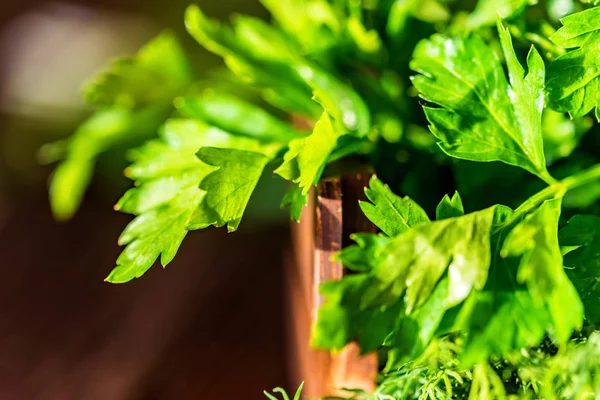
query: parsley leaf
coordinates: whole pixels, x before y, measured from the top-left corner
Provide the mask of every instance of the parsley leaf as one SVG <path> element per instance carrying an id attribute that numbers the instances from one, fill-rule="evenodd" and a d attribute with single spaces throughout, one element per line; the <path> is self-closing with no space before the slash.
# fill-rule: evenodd
<path id="1" fill-rule="evenodd" d="M 490 258 L 490 230 L 495 211 L 494 207 L 456 218 L 419 224 L 391 239 L 362 236 L 363 244 L 345 250 L 337 257 L 365 273 L 345 277 L 340 281 L 328 282 L 321 287 L 326 300 L 319 312 L 319 316 L 313 332 L 313 343 L 319 347 L 340 348 L 355 337 L 364 351 L 375 348 L 390 334 L 390 343 L 397 343 L 417 330 L 423 347 L 437 328 L 445 310 L 459 303 L 470 294 L 472 288 L 480 289 L 485 285 Z M 397 350 L 396 358 L 401 359 L 407 349 L 402 345 Z M 419 311 L 423 307 L 430 311 L 437 310 L 433 315 Z M 333 324 L 340 319 L 344 321 L 341 325 Z M 400 318 L 408 318 L 404 323 Z M 357 257 L 365 257 L 362 261 Z"/>
<path id="2" fill-rule="evenodd" d="M 334 255 L 333 259 L 342 262 L 345 267 L 351 270 L 359 272 L 367 272 L 373 270 L 379 263 L 385 255 L 385 248 L 389 242 L 389 238 L 381 235 L 362 232 L 364 233 L 356 233 L 351 235 L 351 239 L 356 242 L 356 245 L 349 246 L 343 249 Z"/>
<path id="3" fill-rule="evenodd" d="M 175 105 L 179 112 L 186 117 L 199 119 L 232 133 L 248 136 L 264 142 L 276 142 L 286 143 L 295 138 L 301 137 L 302 133 L 257 106 L 231 95 L 206 88 L 200 95 L 176 98 Z"/>
<path id="4" fill-rule="evenodd" d="M 508 19 L 522 12 L 529 4 L 531 0 L 479 0 L 474 11 L 468 15 L 467 22 L 467 28 L 471 30 L 477 29 L 486 26 L 490 26 L 497 22 L 498 17 Z"/>
<path id="5" fill-rule="evenodd" d="M 384 344 L 389 347 L 388 358 L 386 366 L 387 371 L 401 367 L 405 362 L 422 354 L 434 336 L 448 308 L 448 293 L 449 287 L 447 275 L 439 281 L 433 290 L 430 296 L 424 304 L 409 315 L 403 315 L 398 318 L 392 333 L 386 339 Z"/>
<path id="6" fill-rule="evenodd" d="M 383 262 L 373 273 L 375 280 L 372 286 L 363 295 L 363 305 L 386 304 L 391 299 L 397 299 L 406 291 L 404 298 L 407 314 L 423 304 L 444 274 L 448 272 L 449 290 L 447 300 L 449 305 L 456 305 L 466 298 L 473 288 L 481 289 L 485 284 L 490 261 L 490 232 L 495 206 L 487 209 L 462 216 L 418 225 L 394 238 L 385 249 L 387 256 Z"/>
<path id="7" fill-rule="evenodd" d="M 451 199 L 448 195 L 444 196 L 438 205 L 436 209 L 436 220 L 440 220 L 449 218 L 458 217 L 464 215 L 464 209 L 463 205 L 462 200 L 458 192 L 455 192 Z"/>
<path id="8" fill-rule="evenodd" d="M 369 188 L 365 189 L 365 194 L 370 202 L 360 201 L 359 204 L 364 214 L 388 236 L 394 237 L 421 223 L 429 222 L 429 218 L 425 212 L 418 204 L 408 197 L 401 198 L 393 193 L 389 187 L 381 182 L 376 176 L 370 179 Z"/>
<path id="9" fill-rule="evenodd" d="M 85 191 L 90 182 L 97 156 L 120 143 L 134 141 L 154 135 L 172 107 L 171 103 L 173 98 L 191 79 L 189 68 L 182 49 L 173 35 L 169 33 L 163 33 L 143 47 L 134 58 L 124 59 L 114 62 L 108 70 L 100 75 L 88 86 L 85 96 L 87 101 L 101 108 L 83 123 L 68 141 L 63 161 L 57 167 L 50 184 L 50 201 L 55 217 L 60 220 L 70 219 L 78 208 Z M 41 151 L 48 152 L 52 145 L 48 145 Z"/>
<path id="10" fill-rule="evenodd" d="M 303 112 L 310 109 L 309 116 L 319 115 L 314 112 L 316 104 L 311 100 L 311 93 L 339 126 L 364 137 L 370 128 L 370 115 L 367 107 L 362 98 L 350 87 L 334 76 L 300 54 L 292 44 L 288 44 L 282 34 L 268 25 L 260 24 L 244 24 L 241 30 L 239 23 L 232 29 L 206 17 L 197 6 L 190 6 L 186 13 L 186 26 L 191 35 L 208 49 L 222 56 L 232 71 L 244 78 L 255 82 L 270 94 L 265 99 L 273 98 L 278 92 L 293 91 L 295 99 L 311 103 L 296 110 Z M 262 29 L 252 29 L 254 42 L 269 43 L 270 50 L 265 54 L 264 46 L 245 46 L 250 29 L 260 25 Z M 313 0 L 310 4 L 316 11 L 322 9 L 327 3 Z M 283 58 L 273 58 L 273 54 L 284 54 Z M 289 3 L 285 8 L 286 12 L 292 7 Z M 294 21 L 302 14 L 295 13 Z M 306 38 L 305 31 L 299 38 Z M 275 103 L 282 104 L 281 98 Z"/>
<path id="11" fill-rule="evenodd" d="M 133 164 L 126 170 L 126 174 L 136 181 L 138 186 L 127 191 L 115 208 L 124 212 L 138 215 L 127 227 L 119 239 L 119 243 L 127 246 L 117 261 L 117 266 L 106 280 L 115 283 L 125 282 L 140 276 L 150 268 L 160 254 L 163 267 L 171 261 L 190 227 L 194 214 L 207 194 L 198 185 L 216 168 L 199 160 L 195 154 L 202 145 L 208 145 L 258 151 L 262 146 L 255 140 L 233 135 L 198 121 L 186 119 L 173 119 L 166 123 L 160 133 L 160 138 L 149 142 L 142 147 L 132 152 Z"/>
<path id="12" fill-rule="evenodd" d="M 235 231 L 238 227 L 251 195 L 264 169 L 272 157 L 256 152 L 226 148 L 228 149 L 223 149 L 211 147 L 202 147 L 197 154 L 199 159 L 208 165 L 214 166 L 218 168 L 201 181 L 200 189 L 206 192 L 206 196 L 192 220 L 191 225 L 198 229 L 211 225 L 220 227 L 226 224 L 229 232 Z"/>
<path id="13" fill-rule="evenodd" d="M 549 105 L 557 111 L 567 112 L 573 117 L 579 117 L 588 113 L 596 106 L 596 117 L 600 121 L 599 101 L 600 97 L 600 6 L 564 17 L 561 21 L 563 25 L 551 38 L 554 43 L 569 48 L 577 48 L 557 58 L 549 66 L 547 76 L 546 89 L 548 93 Z"/>
<path id="14" fill-rule="evenodd" d="M 295 139 L 289 143 L 289 150 L 285 153 L 283 163 L 277 168 L 275 172 L 285 179 L 298 183 L 304 197 L 307 194 L 312 186 L 317 184 L 326 165 L 328 158 L 335 148 L 339 137 L 345 133 L 335 127 L 329 115 L 325 112 L 316 124 L 312 133 L 308 136 L 302 139 Z"/>
<path id="15" fill-rule="evenodd" d="M 464 365 L 472 365 L 481 360 L 486 360 L 492 355 L 503 355 L 512 350 L 524 347 L 537 345 L 543 338 L 547 327 L 551 326 L 551 320 L 544 305 L 534 301 L 525 284 L 517 282 L 516 276 L 519 265 L 519 258 L 507 258 L 499 257 L 503 239 L 503 233 L 501 232 L 492 237 L 492 261 L 489 271 L 489 277 L 485 286 L 481 291 L 475 291 L 466 300 L 457 313 L 454 328 L 462 330 L 465 334 L 465 348 L 461 356 Z M 508 207 L 498 207 L 494 225 L 499 226 L 514 213 Z"/>
<path id="16" fill-rule="evenodd" d="M 174 95 L 184 86 L 189 83 L 192 73 L 183 49 L 171 32 L 163 32 L 139 50 L 136 56 L 117 60 L 104 72 L 95 77 L 84 90 L 84 98 L 89 104 L 102 107 L 117 106 L 128 108 L 142 107 L 166 101 L 170 103 Z"/>
<path id="17" fill-rule="evenodd" d="M 311 89 L 294 68 L 295 62 L 299 57 L 287 43 L 281 33 L 272 27 L 260 23 L 254 24 L 243 23 L 232 28 L 216 20 L 208 18 L 197 5 L 192 5 L 186 10 L 185 17 L 186 29 L 201 45 L 210 51 L 222 57 L 229 68 L 244 81 L 259 85 L 266 91 L 264 97 L 267 101 L 271 100 L 275 105 L 284 105 L 291 112 L 298 112 L 312 117 L 320 115 L 319 106 L 311 100 Z M 254 34 L 250 37 L 248 33 L 249 29 L 253 29 Z M 293 102 L 285 99 L 282 95 L 295 100 Z M 248 45 L 249 38 L 253 38 L 252 45 Z M 260 25 L 263 29 L 255 29 Z M 283 54 L 285 58 L 277 58 Z M 265 53 L 272 55 L 265 57 Z M 268 47 L 263 46 L 266 42 Z"/>
<path id="18" fill-rule="evenodd" d="M 577 293 L 563 270 L 556 232 L 560 210 L 561 198 L 546 201 L 522 220 L 508 233 L 503 229 L 493 236 L 492 261 L 486 286 L 480 291 L 475 292 L 465 301 L 457 315 L 455 327 L 463 330 L 466 334 L 465 348 L 462 358 L 465 364 L 470 365 L 494 355 L 499 356 L 507 354 L 511 350 L 538 345 L 546 333 L 551 333 L 560 344 L 566 342 L 574 330 L 582 326 L 582 305 Z M 512 211 L 504 207 L 498 210 L 495 226 L 505 226 L 502 222 L 511 217 Z"/>
<path id="19" fill-rule="evenodd" d="M 303 209 L 308 203 L 308 193 L 303 193 L 303 188 L 298 186 L 294 186 L 286 192 L 280 204 L 281 208 L 290 207 L 290 217 L 295 221 L 299 223 Z"/>
<path id="20" fill-rule="evenodd" d="M 322 52 L 335 45 L 341 30 L 341 23 L 331 4 L 324 0 L 261 0 L 262 4 L 269 10 L 275 19 L 286 32 L 297 39 L 305 52 Z"/>
<path id="21" fill-rule="evenodd" d="M 450 38 L 437 34 L 419 43 L 414 52 L 410 67 L 421 74 L 414 77 L 413 83 L 425 100 L 440 105 L 440 108 L 423 107 L 430 124 L 430 131 L 440 140 L 439 144 L 442 150 L 453 157 L 475 161 L 500 161 L 523 168 L 547 181 L 553 181 L 546 170 L 541 131 L 541 117 L 543 105 L 544 63 L 537 51 L 532 47 L 527 58 L 529 73 L 524 77 L 524 71 L 516 59 L 508 31 L 499 24 L 499 30 L 510 77 L 510 87 L 507 81 L 501 64 L 490 48 L 477 35 L 464 38 Z"/>
<path id="22" fill-rule="evenodd" d="M 361 303 L 362 294 L 370 287 L 372 278 L 366 274 L 345 276 L 342 280 L 325 282 L 319 287 L 320 292 L 326 299 L 325 303 L 319 308 L 317 321 L 313 328 L 311 339 L 311 345 L 316 348 L 323 349 L 340 349 L 353 340 L 357 341 L 362 351 L 366 352 L 374 350 L 380 347 L 395 325 L 395 321 L 402 312 L 403 306 L 401 302 L 394 302 L 390 306 L 364 307 Z"/>
<path id="23" fill-rule="evenodd" d="M 583 316 L 583 306 L 572 284 L 563 270 L 563 264 L 558 239 L 558 222 L 560 214 L 561 198 L 545 201 L 535 212 L 529 215 L 512 230 L 505 239 L 501 253 L 502 257 L 522 255 L 517 276 L 517 280 L 522 283 L 526 283 L 535 302 L 546 305 L 549 314 L 553 322 L 553 332 L 559 342 L 564 343 L 568 340 L 573 331 L 581 327 Z"/>
<path id="24" fill-rule="evenodd" d="M 563 258 L 567 274 L 573 282 L 579 293 L 584 304 L 586 319 L 594 324 L 600 322 L 600 286 L 599 282 L 600 272 L 600 217 L 589 215 L 576 215 L 570 219 L 567 225 L 559 231 L 559 240 L 561 245 L 567 247 L 568 251 Z"/>

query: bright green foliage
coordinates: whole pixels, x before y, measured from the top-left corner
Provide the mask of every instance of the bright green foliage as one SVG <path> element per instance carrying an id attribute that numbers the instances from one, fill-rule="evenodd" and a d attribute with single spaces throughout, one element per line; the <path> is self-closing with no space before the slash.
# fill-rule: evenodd
<path id="1" fill-rule="evenodd" d="M 488 209 L 458 217 L 415 226 L 410 230 L 396 237 L 386 249 L 387 256 L 380 268 L 374 270 L 375 281 L 373 287 L 364 293 L 363 304 L 388 303 L 388 299 L 398 299 L 406 291 L 404 299 L 408 313 L 423 304 L 447 269 L 449 290 L 447 300 L 449 305 L 457 305 L 469 294 L 473 287 L 480 289 L 485 283 L 490 260 L 489 240 L 494 208 Z"/>
<path id="2" fill-rule="evenodd" d="M 275 19 L 284 31 L 297 38 L 304 52 L 319 52 L 324 51 L 336 45 L 341 29 L 341 23 L 333 8 L 330 3 L 324 0 L 261 0 L 265 7 L 269 9 Z"/>
<path id="3" fill-rule="evenodd" d="M 92 84 L 85 97 L 99 109 L 70 140 L 46 147 L 42 153 L 50 160 L 64 156 L 50 187 L 55 216 L 65 219 L 73 214 L 91 177 L 96 157 L 103 151 L 159 132 L 159 137 L 130 152 L 133 163 L 125 173 L 136 182 L 115 207 L 135 216 L 119 240 L 126 246 L 108 280 L 121 283 L 142 275 L 159 257 L 163 266 L 172 260 L 188 231 L 213 226 L 236 230 L 262 176 L 275 172 L 291 184 L 281 202 L 299 222 L 311 190 L 324 177 L 375 170 L 359 208 L 381 233 L 353 232 L 350 237 L 354 242 L 332 257 L 349 272 L 341 280 L 325 282 L 320 289 L 325 301 L 313 326 L 312 345 L 324 349 L 338 349 L 355 340 L 364 352 L 377 351 L 382 368 L 378 387 L 372 395 L 348 388 L 348 397 L 365 400 L 416 399 L 578 399 L 600 397 L 597 325 L 600 321 L 600 155 L 599 126 L 589 112 L 599 113 L 600 8 L 590 8 L 595 1 L 549 1 L 537 6 L 530 0 L 364 0 L 262 0 L 273 21 L 236 14 L 228 24 L 207 17 L 197 6 L 189 7 L 184 18 L 187 30 L 203 47 L 223 58 L 228 70 L 193 84 L 187 62 L 171 35 L 161 35 L 134 58 L 118 62 Z M 349 205 L 344 191 L 344 216 Z M 341 182 L 346 191 L 352 182 Z"/>
<path id="4" fill-rule="evenodd" d="M 240 151 L 244 155 L 251 154 L 266 158 L 262 155 L 250 151 L 260 151 L 262 145 L 255 140 L 233 135 L 198 121 L 186 119 L 175 119 L 167 121 L 161 132 L 161 139 L 148 142 L 145 146 L 132 153 L 133 163 L 126 171 L 129 176 L 137 182 L 138 186 L 129 190 L 114 208 L 138 215 L 128 226 L 119 239 L 119 243 L 127 246 L 117 261 L 117 266 L 106 280 L 116 283 L 125 282 L 140 276 L 150 268 L 160 254 L 163 267 L 171 261 L 188 231 L 195 222 L 194 218 L 200 204 L 208 204 L 207 208 L 212 211 L 216 200 L 219 208 L 215 211 L 218 217 L 204 225 L 230 222 L 233 229 L 239 222 L 239 216 L 247 204 L 247 191 L 240 191 L 239 196 L 218 204 L 219 196 L 228 196 L 221 191 L 230 189 L 227 182 L 219 183 L 217 190 L 208 197 L 204 189 L 199 188 L 200 182 L 204 182 L 216 173 L 214 160 L 209 157 L 204 163 L 195 154 L 200 146 L 207 145 L 226 148 L 224 152 Z M 238 179 L 249 176 L 247 171 L 240 175 L 238 171 L 234 171 Z M 214 147 L 206 148 L 209 153 L 219 151 Z"/>
<path id="5" fill-rule="evenodd" d="M 191 6 L 187 9 L 185 17 L 186 28 L 195 39 L 207 49 L 223 57 L 229 68 L 243 79 L 255 84 L 264 85 L 272 89 L 268 93 L 266 99 L 277 105 L 284 105 L 286 111 L 298 112 L 310 116 L 318 115 L 319 108 L 310 98 L 311 94 L 310 89 L 289 63 L 293 61 L 295 53 L 290 42 L 278 31 L 260 21 L 253 25 L 245 24 L 240 32 L 237 24 L 233 29 L 215 20 L 207 18 L 197 6 Z M 249 36 L 246 28 L 254 27 L 255 35 Z M 292 102 L 284 97 L 293 98 Z M 245 39 L 240 39 L 243 33 Z M 262 46 L 267 42 L 269 46 Z"/>
<path id="6" fill-rule="evenodd" d="M 592 8 L 587 10 L 567 16 L 561 20 L 562 27 L 551 37 L 552 41 L 558 45 L 567 48 L 572 48 L 581 47 L 589 45 L 594 45 L 600 38 L 600 12 L 598 8 Z"/>
<path id="7" fill-rule="evenodd" d="M 542 130 L 544 138 L 544 151 L 548 163 L 553 163 L 560 159 L 570 156 L 577 147 L 583 136 L 588 132 L 592 125 L 591 118 L 581 118 L 572 120 L 565 114 L 554 111 L 547 107 L 544 111 L 542 119 Z"/>
<path id="8" fill-rule="evenodd" d="M 281 204 L 280 202 L 282 208 L 289 207 L 290 211 L 290 216 L 294 221 L 299 222 L 304 208 L 307 204 L 308 200 L 308 194 L 303 194 L 303 188 L 296 186 L 288 190 L 282 199 Z"/>
<path id="9" fill-rule="evenodd" d="M 545 398 L 576 399 L 595 398 L 600 392 L 600 332 L 594 331 L 586 342 L 578 344 L 552 358 L 546 361 L 547 365 L 544 371 L 545 372 L 541 379 L 541 395 Z"/>
<path id="10" fill-rule="evenodd" d="M 290 399 L 287 393 L 281 388 L 278 387 L 274 389 L 273 390 L 274 393 L 280 393 L 282 396 L 282 400 L 290 400 Z M 302 382 L 298 388 L 292 400 L 300 400 L 300 397 L 304 386 L 304 382 Z M 278 400 L 274 395 L 267 393 L 269 392 L 264 391 L 265 396 L 269 399 L 272 400 Z"/>
<path id="11" fill-rule="evenodd" d="M 447 195 L 444 196 L 438 205 L 436 209 L 436 219 L 439 220 L 450 218 L 457 217 L 464 215 L 464 209 L 463 205 L 462 200 L 458 192 L 455 192 L 451 198 Z"/>
<path id="12" fill-rule="evenodd" d="M 367 233 L 356 233 L 351 235 L 352 240 L 356 242 L 356 245 L 348 246 L 334 256 L 334 260 L 342 262 L 345 267 L 357 272 L 368 272 L 375 268 L 386 254 L 385 247 L 389 243 L 390 239 L 382 235 Z"/>
<path id="13" fill-rule="evenodd" d="M 303 134 L 288 124 L 276 118 L 259 107 L 231 95 L 206 88 L 200 95 L 177 98 L 175 102 L 177 109 L 183 116 L 198 119 L 232 133 L 248 136 L 264 142 L 277 142 L 286 143 L 295 138 L 299 137 Z"/>
<path id="14" fill-rule="evenodd" d="M 312 117 L 316 116 L 315 105 L 310 99 L 311 91 L 323 107 L 343 128 L 364 136 L 371 125 L 369 112 L 361 97 L 331 74 L 324 71 L 316 65 L 303 57 L 294 43 L 272 27 L 259 21 L 247 18 L 235 20 L 233 29 L 207 18 L 198 7 L 192 6 L 186 11 L 186 26 L 191 35 L 207 48 L 223 57 L 231 70 L 242 78 L 265 87 L 266 94 L 265 99 L 277 106 L 289 105 L 289 101 L 280 98 L 277 94 L 287 92 L 289 96 L 292 92 L 294 99 L 304 99 L 301 107 L 281 107 L 287 111 L 296 111 Z M 308 2 L 318 10 L 323 10 L 325 2 L 313 1 Z M 268 3 L 275 9 L 284 4 L 274 3 Z M 293 14 L 296 22 L 300 14 Z M 306 38 L 306 31 L 300 37 Z M 288 21 L 286 16 L 280 16 Z"/>
<path id="15" fill-rule="evenodd" d="M 511 86 L 507 81 L 500 62 L 490 48 L 477 35 L 454 39 L 436 35 L 420 43 L 415 50 L 410 67 L 421 74 L 413 78 L 413 83 L 425 100 L 438 104 L 441 108 L 424 107 L 425 113 L 431 124 L 430 130 L 440 140 L 439 144 L 443 151 L 454 157 L 476 161 L 502 161 L 508 164 L 519 166 L 547 180 L 551 180 L 546 170 L 541 133 L 541 119 L 543 103 L 544 63 L 536 50 L 532 48 L 527 58 L 529 73 L 524 77 L 524 72 L 517 60 L 508 33 L 503 26 L 498 27 L 509 72 Z"/>
<path id="16" fill-rule="evenodd" d="M 565 227 L 559 231 L 559 238 L 560 244 L 570 250 L 564 257 L 564 263 L 568 275 L 576 287 L 581 297 L 585 307 L 586 319 L 592 323 L 596 324 L 600 322 L 600 286 L 597 282 L 600 278 L 600 218 L 592 215 L 575 215 Z"/>
<path id="17" fill-rule="evenodd" d="M 410 18 L 434 23 L 439 22 L 445 22 L 451 17 L 444 1 L 432 0 L 395 0 L 389 9 L 389 13 L 386 24 L 386 32 L 390 38 L 397 39 L 406 33 L 407 26 Z"/>
<path id="18" fill-rule="evenodd" d="M 388 186 L 384 184 L 377 178 L 373 177 L 370 181 L 368 189 L 365 189 L 365 194 L 370 202 L 359 202 L 361 208 L 365 215 L 386 234 L 391 237 L 396 236 L 406 231 L 411 227 L 419 224 L 423 222 L 429 222 L 429 218 L 423 209 L 416 203 L 408 197 L 400 198 L 393 193 Z"/>
<path id="19" fill-rule="evenodd" d="M 118 59 L 104 72 L 93 79 L 84 90 L 84 97 L 89 104 L 102 107 L 119 106 L 126 108 L 137 108 L 162 102 L 169 102 L 178 91 L 190 81 L 191 73 L 186 56 L 171 32 L 164 32 L 141 49 L 135 57 Z"/>
<path id="20" fill-rule="evenodd" d="M 312 186 L 316 184 L 320 178 L 330 155 L 336 147 L 337 141 L 340 136 L 340 131 L 335 129 L 331 119 L 327 113 L 323 113 L 323 115 L 315 125 L 313 133 L 302 139 L 297 139 L 289 143 L 289 151 L 285 154 L 283 164 L 277 168 L 276 173 L 286 179 L 299 184 L 302 189 L 302 195 L 306 195 Z"/>
<path id="21" fill-rule="evenodd" d="M 574 288 L 564 272 L 561 254 L 558 239 L 558 222 L 560 214 L 561 198 L 545 201 L 534 213 L 529 215 L 510 232 L 505 241 L 501 252 L 501 256 L 522 256 L 517 274 L 517 281 L 527 285 L 532 296 L 537 303 L 546 305 L 549 314 L 553 321 L 556 339 L 562 343 L 566 342 L 574 330 L 581 327 L 583 320 L 583 308 Z"/>
<path id="22" fill-rule="evenodd" d="M 598 110 L 600 95 L 600 7 L 596 7 L 566 17 L 561 20 L 563 27 L 556 32 L 551 38 L 554 43 L 567 48 L 577 48 L 559 57 L 551 63 L 548 69 L 546 88 L 551 107 L 559 111 L 567 112 L 574 117 L 579 117 L 588 113 L 596 106 L 596 117 L 600 122 L 600 114 Z"/>
<path id="23" fill-rule="evenodd" d="M 467 27 L 470 29 L 476 29 L 485 26 L 493 26 L 499 17 L 503 19 L 507 19 L 523 11 L 530 2 L 534 3 L 530 0 L 480 0 L 472 13 L 470 13 L 467 19 Z"/>
<path id="24" fill-rule="evenodd" d="M 191 79 L 188 63 L 180 46 L 172 34 L 164 32 L 142 48 L 134 58 L 122 59 L 114 62 L 107 71 L 99 75 L 85 90 L 85 98 L 90 104 L 99 108 L 87 121 L 83 123 L 66 144 L 62 161 L 57 168 L 50 184 L 50 200 L 53 212 L 57 219 L 64 220 L 71 218 L 78 208 L 92 175 L 97 156 L 120 143 L 124 142 L 134 143 L 140 139 L 152 136 L 166 117 L 173 98 Z M 45 152 L 52 150 L 46 147 Z"/>
<path id="25" fill-rule="evenodd" d="M 200 229 L 212 224 L 218 227 L 226 224 L 229 232 L 235 231 L 238 227 L 247 204 L 266 164 L 270 161 L 269 157 L 261 153 L 234 149 L 221 149 L 203 146 L 197 154 L 202 163 L 219 168 L 210 174 L 201 181 L 200 189 L 206 192 L 206 196 L 193 218 L 192 224 Z"/>
<path id="26" fill-rule="evenodd" d="M 392 349 L 400 354 L 415 351 L 406 344 L 406 339 L 414 340 L 414 329 L 424 331 L 418 336 L 424 336 L 420 345 L 422 349 L 428 344 L 446 310 L 462 301 L 474 287 L 480 289 L 485 285 L 490 259 L 490 233 L 494 212 L 494 207 L 480 212 L 430 223 L 417 220 L 415 225 L 403 226 L 404 232 L 389 241 L 379 250 L 362 251 L 367 258 L 361 263 L 355 256 L 352 260 L 354 264 L 363 265 L 378 264 L 365 268 L 366 274 L 350 276 L 339 281 L 325 284 L 321 290 L 327 301 L 320 311 L 313 337 L 313 344 L 320 347 L 340 348 L 355 336 L 361 346 L 368 343 L 368 350 L 391 333 L 393 342 L 400 344 Z M 363 331 L 363 321 L 372 321 L 370 331 Z M 436 310 L 438 318 L 432 317 L 431 310 Z M 396 225 L 402 225 L 405 221 L 397 220 Z M 382 257 L 370 257 L 380 253 Z M 349 322 L 340 325 L 340 320 Z M 447 272 L 447 278 L 442 278 Z M 376 328 L 374 321 L 378 321 Z"/>
<path id="27" fill-rule="evenodd" d="M 389 347 L 386 371 L 390 371 L 419 356 L 424 352 L 435 335 L 449 306 L 448 302 L 449 286 L 448 279 L 445 277 L 438 283 L 425 303 L 413 313 L 400 316 L 397 320 L 393 330 L 389 336 L 385 340 L 384 344 Z"/>

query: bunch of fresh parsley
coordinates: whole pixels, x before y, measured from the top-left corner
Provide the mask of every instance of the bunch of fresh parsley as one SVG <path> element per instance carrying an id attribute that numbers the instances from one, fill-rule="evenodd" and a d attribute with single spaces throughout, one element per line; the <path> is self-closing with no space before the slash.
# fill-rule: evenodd
<path id="1" fill-rule="evenodd" d="M 118 284 L 143 275 L 159 257 L 163 266 L 171 261 L 188 231 L 215 225 L 236 231 L 251 195 L 266 169 L 295 184 L 281 201 L 299 221 L 310 190 L 324 175 L 356 163 L 370 164 L 376 172 L 365 192 L 368 200 L 357 205 L 382 233 L 355 232 L 354 244 L 335 256 L 352 272 L 341 280 L 322 285 L 324 298 L 311 340 L 316 348 L 339 349 L 356 340 L 364 352 L 378 351 L 382 365 L 380 386 L 374 394 L 348 392 L 353 399 L 535 398 L 590 399 L 600 395 L 600 363 L 596 327 L 600 320 L 600 127 L 600 8 L 597 1 L 461 0 L 261 0 L 273 17 L 272 23 L 239 14 L 228 24 L 208 18 L 197 6 L 189 7 L 184 18 L 188 32 L 205 48 L 223 58 L 228 69 L 198 81 L 172 33 L 163 33 L 130 59 L 117 61 L 86 89 L 86 99 L 98 109 L 68 142 L 56 145 L 64 159 L 55 171 L 50 190 L 52 206 L 59 219 L 72 216 L 90 179 L 96 155 L 142 132 L 158 130 L 158 137 L 131 151 L 131 164 L 125 174 L 136 182 L 115 207 L 136 216 L 118 240 L 126 246 L 107 280 Z"/>

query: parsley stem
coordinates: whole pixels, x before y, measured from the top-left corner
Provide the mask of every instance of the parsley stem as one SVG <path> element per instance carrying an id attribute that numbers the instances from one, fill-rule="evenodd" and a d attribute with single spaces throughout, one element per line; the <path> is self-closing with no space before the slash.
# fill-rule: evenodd
<path id="1" fill-rule="evenodd" d="M 567 192 L 576 188 L 587 185 L 596 181 L 600 180 L 600 164 L 596 164 L 588 169 L 570 176 L 560 181 L 557 181 L 534 195 L 518 207 L 511 216 L 503 224 L 498 227 L 497 232 L 509 226 L 515 222 L 547 200 L 559 196 L 563 196 Z"/>

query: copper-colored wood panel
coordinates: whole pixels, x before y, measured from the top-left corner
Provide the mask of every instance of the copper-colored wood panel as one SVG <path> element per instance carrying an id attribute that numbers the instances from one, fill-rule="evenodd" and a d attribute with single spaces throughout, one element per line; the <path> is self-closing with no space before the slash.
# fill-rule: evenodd
<path id="1" fill-rule="evenodd" d="M 288 291 L 290 295 L 290 310 L 291 368 L 294 384 L 304 379 L 305 385 L 304 395 L 308 398 L 342 394 L 338 388 L 357 388 L 372 392 L 377 372 L 377 359 L 375 354 L 361 356 L 357 345 L 353 343 L 338 352 L 333 353 L 311 349 L 309 344 L 311 327 L 317 316 L 318 308 L 324 300 L 319 292 L 319 287 L 322 282 L 333 279 L 341 279 L 344 273 L 341 263 L 332 261 L 330 257 L 349 243 L 349 233 L 360 231 L 374 231 L 375 227 L 364 217 L 358 206 L 358 200 L 364 198 L 363 190 L 372 174 L 352 173 L 341 177 L 324 180 L 318 185 L 317 190 L 303 216 L 301 222 L 293 227 L 294 248 L 293 267 L 288 274 Z M 305 287 L 308 280 L 309 288 Z"/>

